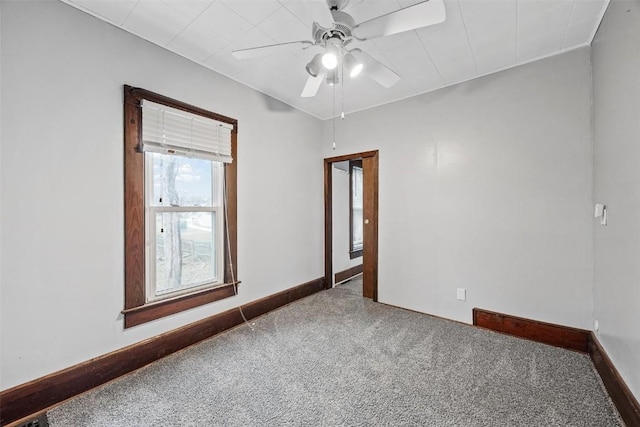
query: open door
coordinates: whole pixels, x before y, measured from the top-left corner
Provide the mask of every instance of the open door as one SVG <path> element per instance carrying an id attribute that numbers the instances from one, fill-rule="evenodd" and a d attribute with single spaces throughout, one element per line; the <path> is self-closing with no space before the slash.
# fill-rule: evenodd
<path id="1" fill-rule="evenodd" d="M 377 302 L 378 298 L 378 170 L 378 150 L 324 159 L 324 191 L 325 223 L 325 288 L 330 289 L 333 285 L 333 259 L 332 194 L 333 187 L 332 178 L 332 169 L 333 163 L 349 160 L 362 159 L 363 173 L 363 232 L 364 236 L 363 255 L 363 296 Z"/>

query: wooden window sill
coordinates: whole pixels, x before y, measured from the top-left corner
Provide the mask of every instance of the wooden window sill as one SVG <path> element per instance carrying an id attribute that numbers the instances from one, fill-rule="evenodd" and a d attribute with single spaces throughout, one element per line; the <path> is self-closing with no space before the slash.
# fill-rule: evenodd
<path id="1" fill-rule="evenodd" d="M 182 295 L 164 300 L 156 301 L 139 306 L 126 309 L 121 312 L 124 316 L 125 323 L 124 327 L 127 328 L 135 326 L 173 314 L 226 298 L 237 295 L 237 286 L 241 282 L 237 282 L 227 283 L 211 288 L 188 294 Z"/>

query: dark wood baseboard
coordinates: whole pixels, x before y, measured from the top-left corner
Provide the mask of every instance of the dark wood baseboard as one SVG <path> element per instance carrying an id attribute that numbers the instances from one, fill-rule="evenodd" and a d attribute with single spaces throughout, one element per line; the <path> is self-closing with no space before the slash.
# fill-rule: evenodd
<path id="1" fill-rule="evenodd" d="M 1 392 L 0 397 L 0 425 L 4 425 L 42 411 L 86 391 L 132 372 L 161 358 L 243 323 L 240 311 L 236 308 L 215 315 L 199 321 L 121 349 Z M 325 278 L 319 278 L 250 303 L 242 307 L 246 318 L 251 319 L 324 289 Z"/>
<path id="2" fill-rule="evenodd" d="M 610 397 L 627 426 L 640 426 L 640 405 L 624 381 L 597 339 L 594 333 L 586 330 L 532 320 L 485 310 L 473 308 L 473 324 L 480 327 L 531 340 L 589 354 L 595 367 L 601 378 Z"/>
<path id="3" fill-rule="evenodd" d="M 589 353 L 595 367 L 601 378 L 610 397 L 627 426 L 640 426 L 640 405 L 624 381 L 597 339 L 594 333 L 590 333 Z"/>
<path id="4" fill-rule="evenodd" d="M 361 264 L 350 268 L 336 273 L 334 279 L 335 279 L 335 283 L 339 283 L 346 280 L 351 278 L 359 274 L 363 273 L 363 265 Z"/>
<path id="5" fill-rule="evenodd" d="M 476 308 L 473 308 L 473 325 L 503 333 L 571 350 L 588 353 L 589 349 L 588 344 L 589 343 L 590 331 L 559 325 L 523 318 Z"/>

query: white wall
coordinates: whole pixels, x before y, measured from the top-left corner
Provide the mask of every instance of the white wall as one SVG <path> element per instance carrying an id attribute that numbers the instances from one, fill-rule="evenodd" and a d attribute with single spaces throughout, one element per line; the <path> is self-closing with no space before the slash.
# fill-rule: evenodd
<path id="1" fill-rule="evenodd" d="M 610 4 L 593 44 L 594 124 L 595 162 L 594 200 L 606 204 L 608 209 L 608 224 L 605 228 L 594 221 L 595 266 L 594 273 L 594 318 L 601 324 L 597 335 L 605 350 L 636 397 L 640 400 L 640 50 L 640 1 L 613 1 Z"/>
<path id="2" fill-rule="evenodd" d="M 362 264 L 362 257 L 350 259 L 350 232 L 349 209 L 349 189 L 350 185 L 349 172 L 349 162 L 344 162 L 345 165 L 340 165 L 347 170 L 332 167 L 332 209 L 333 213 L 332 220 L 333 246 L 333 270 L 335 278 L 335 273 L 343 271 L 355 266 Z"/>
<path id="3" fill-rule="evenodd" d="M 470 323 L 473 306 L 581 328 L 590 328 L 592 311 L 592 150 L 590 120 L 591 85 L 588 47 L 565 54 L 420 96 L 350 115 L 337 123 L 337 151 L 331 149 L 331 120 L 325 123 L 323 148 L 325 157 L 378 149 L 380 165 L 379 214 L 379 301 Z M 456 301 L 457 287 L 467 288 L 467 302 Z"/>
<path id="4" fill-rule="evenodd" d="M 322 168 L 320 138 L 322 123 L 314 118 L 283 106 L 259 93 L 61 3 L 49 2 L 2 2 L 2 126 L 1 197 L 2 238 L 1 279 L 1 386 L 3 390 L 236 306 L 322 276 L 323 268 Z M 123 271 L 123 83 L 140 87 L 239 119 L 238 200 L 238 244 L 240 295 L 124 331 L 121 313 L 124 299 Z"/>

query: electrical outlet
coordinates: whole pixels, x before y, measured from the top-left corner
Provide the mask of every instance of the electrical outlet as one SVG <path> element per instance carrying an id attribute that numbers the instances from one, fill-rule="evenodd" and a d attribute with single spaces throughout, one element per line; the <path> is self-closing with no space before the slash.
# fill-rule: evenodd
<path id="1" fill-rule="evenodd" d="M 462 288 L 457 288 L 457 300 L 465 301 L 466 299 L 466 289 Z"/>
<path id="2" fill-rule="evenodd" d="M 599 331 L 599 324 L 598 320 L 595 320 L 594 323 L 594 331 L 597 331 L 595 332 Z"/>

